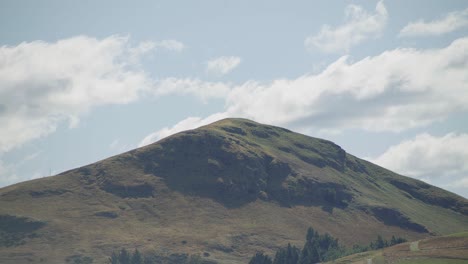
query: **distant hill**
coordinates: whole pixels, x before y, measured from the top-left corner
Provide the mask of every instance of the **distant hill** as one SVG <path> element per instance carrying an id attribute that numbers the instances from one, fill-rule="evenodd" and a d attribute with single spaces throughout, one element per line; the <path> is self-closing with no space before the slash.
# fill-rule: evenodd
<path id="1" fill-rule="evenodd" d="M 225 263 L 246 263 L 257 250 L 272 254 L 276 249 L 289 243 L 302 246 L 306 230 L 310 226 L 322 233 L 328 232 L 346 245 L 367 244 L 379 234 L 388 239 L 393 235 L 412 240 L 464 231 L 468 230 L 468 201 L 462 197 L 414 179 L 402 176 L 349 154 L 332 142 L 295 133 L 283 128 L 265 125 L 242 119 L 225 119 L 200 128 L 179 133 L 147 146 L 51 177 L 21 183 L 0 189 L 0 263 L 78 263 L 92 259 L 96 263 L 104 263 L 112 252 L 121 248 L 134 249 L 163 258 L 180 254 L 200 254 L 204 259 Z"/>

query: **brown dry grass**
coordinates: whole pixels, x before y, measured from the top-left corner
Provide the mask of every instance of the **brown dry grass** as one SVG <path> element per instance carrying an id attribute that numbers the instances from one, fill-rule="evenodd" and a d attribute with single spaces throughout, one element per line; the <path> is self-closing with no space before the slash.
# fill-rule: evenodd
<path id="1" fill-rule="evenodd" d="M 410 245 L 415 242 L 409 242 L 393 246 L 382 250 L 365 252 L 345 257 L 337 260 L 331 263 L 367 263 L 368 258 L 369 259 L 380 261 L 384 261 L 384 263 L 448 263 L 448 261 L 455 263 L 468 263 L 468 233 L 462 233 L 457 235 L 438 237 L 434 237 L 420 240 L 418 250 L 411 249 Z"/>

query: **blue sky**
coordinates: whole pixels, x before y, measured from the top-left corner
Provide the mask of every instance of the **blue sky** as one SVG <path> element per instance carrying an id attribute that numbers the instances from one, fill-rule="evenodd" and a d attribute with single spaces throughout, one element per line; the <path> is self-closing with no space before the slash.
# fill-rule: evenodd
<path id="1" fill-rule="evenodd" d="M 0 2 L 0 165 L 0 186 L 46 176 L 93 162 L 155 141 L 176 132 L 197 127 L 227 117 L 242 117 L 265 123 L 281 126 L 309 135 L 332 140 L 349 152 L 402 174 L 417 178 L 468 197 L 468 77 L 468 2 L 462 1 L 245 1 L 16 1 Z"/>

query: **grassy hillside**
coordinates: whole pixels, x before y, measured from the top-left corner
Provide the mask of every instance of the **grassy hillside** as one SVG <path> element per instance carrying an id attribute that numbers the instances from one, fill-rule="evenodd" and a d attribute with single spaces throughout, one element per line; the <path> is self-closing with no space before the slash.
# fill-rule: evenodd
<path id="1" fill-rule="evenodd" d="M 351 264 L 372 263 L 376 264 L 383 263 L 414 264 L 426 263 L 431 264 L 457 264 L 468 263 L 468 232 L 463 232 L 445 236 L 435 237 L 415 241 L 401 244 L 380 250 L 365 252 L 345 257 L 328 263 L 345 264 Z"/>
<path id="2" fill-rule="evenodd" d="M 101 264 L 112 251 L 124 247 L 163 257 L 178 253 L 201 254 L 203 258 L 224 263 L 245 263 L 257 250 L 269 253 L 288 243 L 300 246 L 308 227 L 312 226 L 321 233 L 328 232 L 346 245 L 367 244 L 379 234 L 388 239 L 393 235 L 415 240 L 438 234 L 446 234 L 466 231 L 468 227 L 468 201 L 462 197 L 416 180 L 399 175 L 353 156 L 331 142 L 298 134 L 282 128 L 264 125 L 242 119 L 226 119 L 198 129 L 182 132 L 147 146 L 55 176 L 22 183 L 0 189 L 0 263 L 70 263 L 75 259 L 88 257 Z M 12 227 L 12 223 L 19 223 L 17 228 Z"/>

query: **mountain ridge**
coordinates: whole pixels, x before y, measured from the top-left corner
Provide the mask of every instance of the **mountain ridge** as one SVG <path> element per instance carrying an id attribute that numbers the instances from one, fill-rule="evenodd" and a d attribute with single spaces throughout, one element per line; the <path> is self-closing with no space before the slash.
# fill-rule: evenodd
<path id="1" fill-rule="evenodd" d="M 405 236 L 410 239 L 418 239 L 434 234 L 446 234 L 464 231 L 468 225 L 468 202 L 464 198 L 420 181 L 399 175 L 350 154 L 332 142 L 299 134 L 283 128 L 260 124 L 246 119 L 225 119 L 196 129 L 181 132 L 146 146 L 50 177 L 17 184 L 0 189 L 0 214 L 45 223 L 41 227 L 20 238 L 20 245 L 2 247 L 0 242 L 1 261 L 7 263 L 26 259 L 20 254 L 31 254 L 33 259 L 63 259 L 73 254 L 82 254 L 100 261 L 113 250 L 122 246 L 139 247 L 144 251 L 166 254 L 170 252 L 208 253 L 210 259 L 224 263 L 242 263 L 257 250 L 269 252 L 289 242 L 296 244 L 302 243 L 303 235 L 308 226 L 330 233 L 348 245 L 357 242 L 367 243 L 378 234 Z M 39 253 L 45 240 L 59 248 L 55 256 Z M 128 230 L 132 235 L 120 234 L 117 229 Z M 3 236 L 11 239 L 12 235 Z"/>

